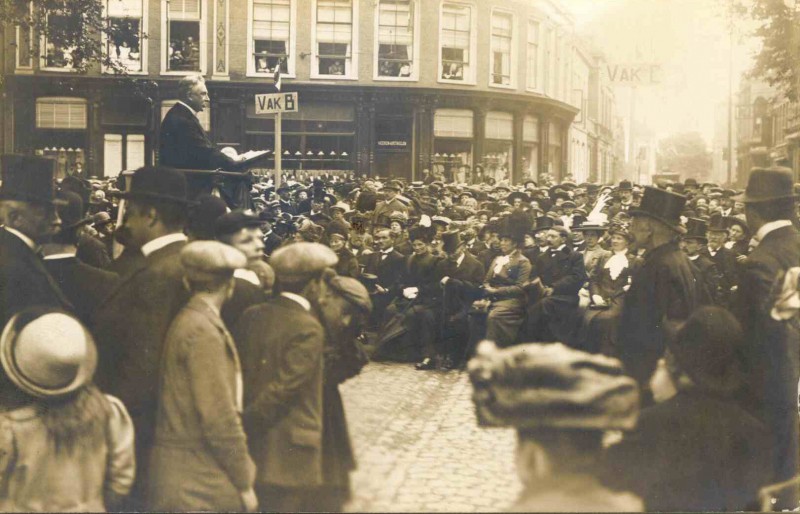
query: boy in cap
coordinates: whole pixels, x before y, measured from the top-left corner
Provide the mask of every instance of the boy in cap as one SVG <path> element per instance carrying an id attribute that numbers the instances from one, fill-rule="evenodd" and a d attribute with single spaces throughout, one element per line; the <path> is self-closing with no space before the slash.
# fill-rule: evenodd
<path id="1" fill-rule="evenodd" d="M 223 304 L 232 296 L 234 288 L 233 271 L 246 266 L 246 257 L 235 248 L 215 241 L 196 241 L 185 246 L 179 254 L 184 271 L 184 281 L 191 293 L 190 299 L 173 321 L 166 337 L 161 362 L 154 450 L 150 464 L 150 508 L 160 511 L 255 511 L 257 502 L 253 487 L 255 467 L 248 453 L 246 439 L 240 418 L 243 402 L 242 373 L 237 349 L 220 315 Z"/>
<path id="2" fill-rule="evenodd" d="M 255 488 L 261 508 L 267 511 L 292 512 L 315 509 L 315 499 L 311 491 L 323 483 L 322 460 L 322 395 L 324 331 L 308 299 L 317 298 L 324 293 L 323 271 L 336 265 L 338 259 L 331 249 L 321 244 L 299 242 L 280 248 L 270 257 L 270 264 L 275 271 L 277 295 L 265 303 L 251 307 L 242 315 L 234 332 L 239 342 L 243 367 L 245 397 L 243 418 L 251 454 L 257 466 Z"/>

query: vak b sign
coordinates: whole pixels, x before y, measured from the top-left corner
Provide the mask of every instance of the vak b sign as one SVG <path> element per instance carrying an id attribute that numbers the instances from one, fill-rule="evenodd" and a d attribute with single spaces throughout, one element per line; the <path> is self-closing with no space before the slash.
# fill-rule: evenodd
<path id="1" fill-rule="evenodd" d="M 289 93 L 259 94 L 255 95 L 255 114 L 272 114 L 282 112 L 298 112 L 298 92 L 292 92 Z"/>

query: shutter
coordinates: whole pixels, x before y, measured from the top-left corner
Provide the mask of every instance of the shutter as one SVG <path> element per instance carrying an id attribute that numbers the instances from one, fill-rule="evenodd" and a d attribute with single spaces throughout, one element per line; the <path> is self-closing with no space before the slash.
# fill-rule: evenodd
<path id="1" fill-rule="evenodd" d="M 104 177 L 115 177 L 123 170 L 122 153 L 122 135 L 116 134 L 104 134 Z"/>
<path id="2" fill-rule="evenodd" d="M 126 169 L 136 169 L 145 165 L 145 137 L 141 134 L 129 134 L 127 137 L 127 156 Z"/>
<path id="3" fill-rule="evenodd" d="M 79 130 L 87 128 L 87 110 L 86 101 L 82 99 L 56 98 L 39 98 L 36 103 L 36 127 L 47 129 L 70 129 Z"/>
<path id="4" fill-rule="evenodd" d="M 201 16 L 201 0 L 167 0 L 168 6 L 168 18 L 174 20 L 199 20 Z"/>
<path id="5" fill-rule="evenodd" d="M 437 137 L 448 137 L 473 138 L 473 112 L 469 110 L 451 109 L 437 109 L 434 118 L 434 135 Z"/>
<path id="6" fill-rule="evenodd" d="M 129 17 L 138 18 L 142 17 L 143 9 L 142 4 L 143 0 L 108 0 L 107 17 Z"/>

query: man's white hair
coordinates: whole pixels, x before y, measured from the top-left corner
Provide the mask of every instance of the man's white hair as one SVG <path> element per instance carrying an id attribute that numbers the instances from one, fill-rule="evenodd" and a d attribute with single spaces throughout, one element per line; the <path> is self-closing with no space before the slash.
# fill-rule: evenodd
<path id="1" fill-rule="evenodd" d="M 187 76 L 181 79 L 178 84 L 178 94 L 180 99 L 182 100 L 186 99 L 194 87 L 200 84 L 205 84 L 205 80 L 202 75 L 197 74 Z"/>

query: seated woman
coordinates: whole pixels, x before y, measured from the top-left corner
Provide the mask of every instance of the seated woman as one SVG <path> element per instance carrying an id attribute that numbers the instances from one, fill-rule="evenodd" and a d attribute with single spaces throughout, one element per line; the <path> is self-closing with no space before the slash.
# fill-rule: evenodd
<path id="1" fill-rule="evenodd" d="M 633 274 L 641 263 L 641 259 L 629 253 L 628 247 L 632 240 L 626 224 L 616 223 L 611 225 L 608 231 L 610 242 L 611 252 L 598 260 L 590 274 L 589 291 L 589 305 L 584 316 L 585 323 L 584 350 L 613 356 L 613 350 L 617 321 L 622 309 L 622 302 Z"/>

